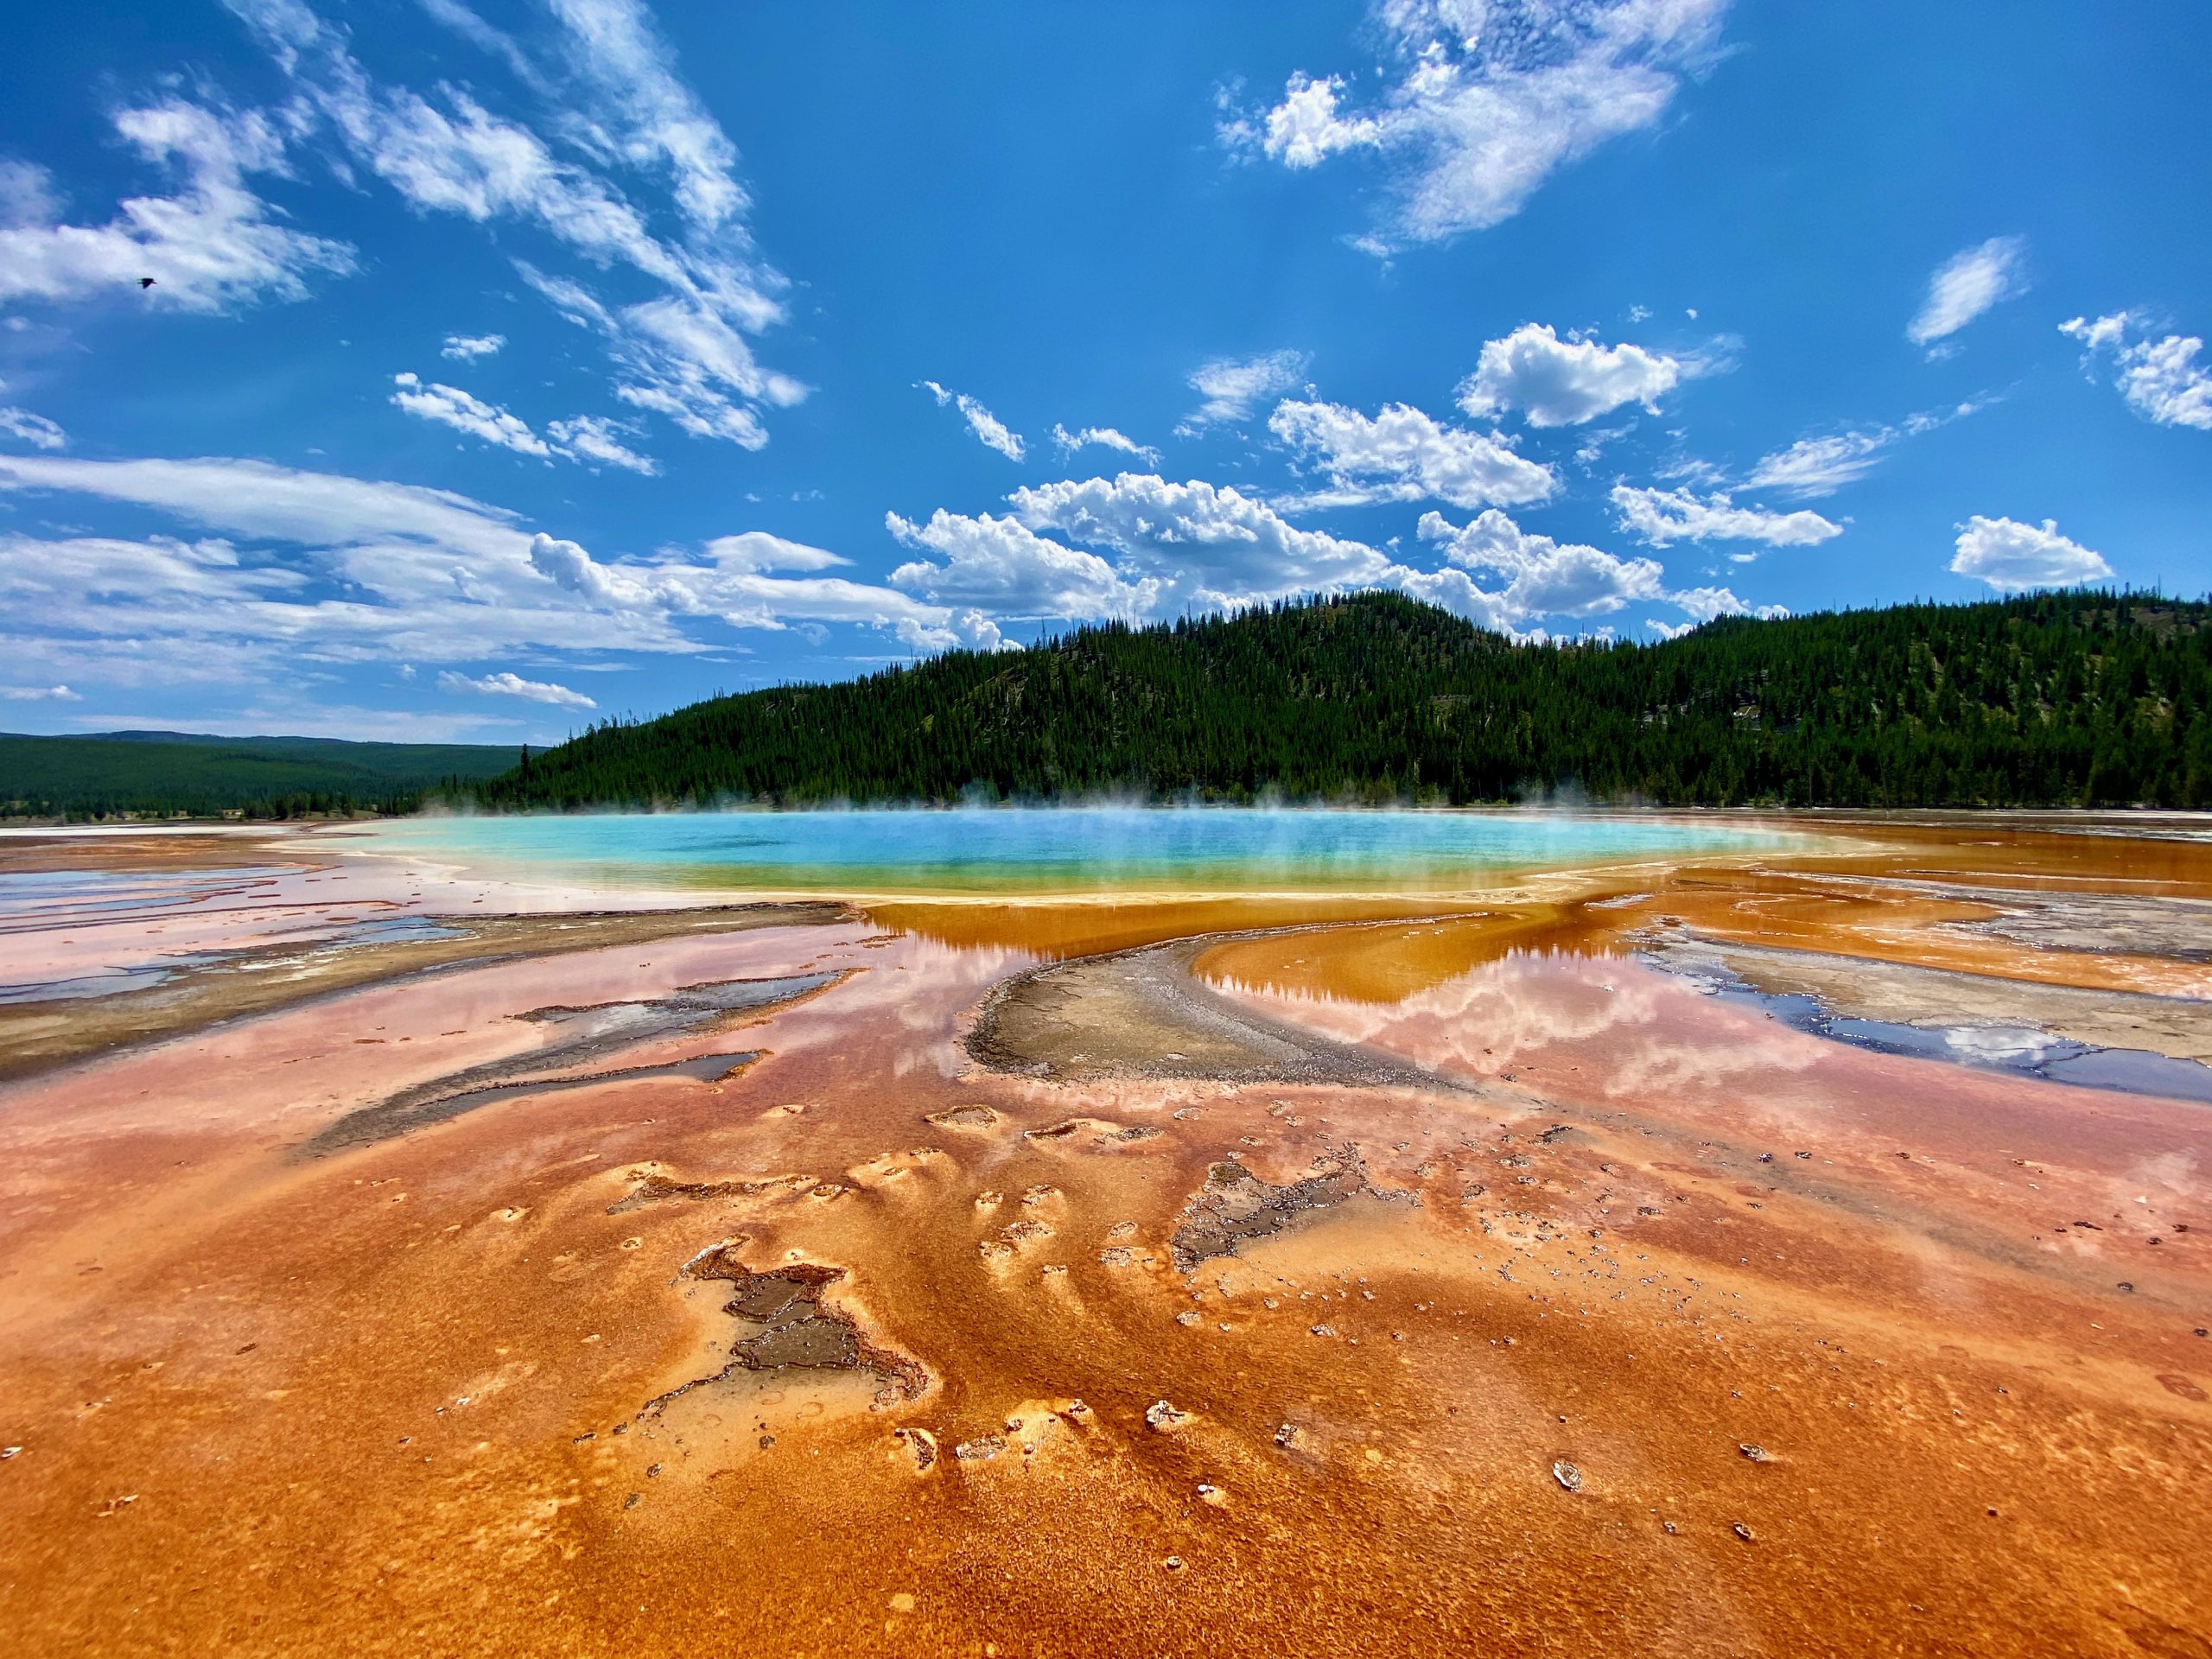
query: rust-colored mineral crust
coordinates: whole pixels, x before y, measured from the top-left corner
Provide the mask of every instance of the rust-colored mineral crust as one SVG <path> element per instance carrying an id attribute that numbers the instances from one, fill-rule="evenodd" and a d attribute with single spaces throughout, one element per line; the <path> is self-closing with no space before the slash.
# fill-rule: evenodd
<path id="1" fill-rule="evenodd" d="M 1042 904 L 646 916 L 473 916 L 467 945 L 435 959 L 339 931 L 289 995 L 227 958 L 166 982 L 189 1016 L 96 1014 L 97 1046 L 42 1012 L 0 1092 L 0 1602 L 10 1655 L 2199 1655 L 2211 1652 L 2212 1105 L 2167 1094 L 2203 1071 L 2212 846 L 2017 827 L 1835 819 L 1818 855 L 1551 874 L 1417 910 L 1202 896 L 1120 914 Z M 259 929 L 302 875 L 243 883 Z M 21 956 L 72 966 L 90 946 L 23 933 Z M 237 854 L 188 846 L 157 870 Z"/>

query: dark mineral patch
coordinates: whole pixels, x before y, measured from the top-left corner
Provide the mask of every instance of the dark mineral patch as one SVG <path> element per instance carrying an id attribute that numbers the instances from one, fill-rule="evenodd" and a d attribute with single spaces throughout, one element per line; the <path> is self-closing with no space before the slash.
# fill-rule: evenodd
<path id="1" fill-rule="evenodd" d="M 1171 1242 L 1176 1268 L 1187 1274 L 1209 1259 L 1236 1252 L 1242 1243 L 1280 1232 L 1306 1213 L 1337 1206 L 1362 1193 L 1377 1198 L 1401 1197 L 1373 1187 L 1357 1149 L 1348 1146 L 1338 1150 L 1330 1168 L 1295 1183 L 1278 1185 L 1263 1180 L 1233 1158 L 1211 1166 L 1205 1184 L 1185 1207 L 1179 1227 Z"/>
<path id="2" fill-rule="evenodd" d="M 929 1430 L 914 1427 L 900 1427 L 893 1431 L 895 1439 L 906 1446 L 913 1457 L 918 1472 L 926 1472 L 937 1463 L 939 1455 L 935 1436 Z"/>
<path id="3" fill-rule="evenodd" d="M 515 1017 L 526 1020 L 558 1022 L 583 1021 L 586 1027 L 579 1040 L 620 1043 L 712 1026 L 720 1017 L 749 1014 L 810 994 L 841 982 L 848 973 L 841 971 L 707 982 L 683 986 L 663 997 L 583 1006 L 556 1005 L 530 1010 Z"/>
<path id="4" fill-rule="evenodd" d="M 646 1175 L 627 1196 L 607 1207 L 608 1215 L 620 1215 L 663 1202 L 699 1202 L 748 1198 L 779 1188 L 791 1188 L 794 1179 L 783 1177 L 693 1183 L 682 1183 L 664 1175 Z"/>
<path id="5" fill-rule="evenodd" d="M 528 1010 L 516 1019 L 555 1026 L 563 1036 L 544 1048 L 433 1077 L 338 1118 L 298 1147 L 298 1156 L 318 1157 L 378 1142 L 506 1098 L 652 1077 L 678 1076 L 721 1082 L 758 1057 L 756 1051 L 704 1055 L 668 1064 L 578 1071 L 575 1070 L 652 1040 L 719 1030 L 736 1020 L 830 987 L 846 976 L 840 972 L 711 982 L 682 987 L 667 996 L 586 1007 L 556 1006 Z"/>
<path id="6" fill-rule="evenodd" d="M 749 1269 L 736 1258 L 743 1241 L 719 1246 L 693 1261 L 686 1270 L 690 1278 L 729 1281 L 735 1288 L 723 1312 L 759 1328 L 730 1344 L 731 1363 L 713 1375 L 694 1380 L 648 1403 L 644 1411 L 655 1412 L 679 1395 L 738 1372 L 808 1370 L 858 1372 L 877 1380 L 879 1403 L 918 1398 L 926 1386 L 926 1373 L 918 1361 L 872 1344 L 849 1315 L 824 1300 L 826 1290 L 847 1277 L 844 1268 L 814 1263 L 793 1263 L 760 1273 Z"/>
<path id="7" fill-rule="evenodd" d="M 1100 1147 L 1137 1142 L 1156 1137 L 1162 1132 L 1155 1127 L 1117 1124 L 1096 1119 L 1078 1117 L 1043 1128 L 1025 1131 L 1025 1138 L 1041 1141 L 1060 1141 L 1071 1139 L 1086 1130 L 1095 1131 L 1091 1144 Z"/>
<path id="8" fill-rule="evenodd" d="M 670 1063 L 533 1078 L 505 1084 L 485 1082 L 456 1092 L 418 1098 L 415 1090 L 344 1116 L 301 1145 L 299 1156 L 319 1157 L 375 1143 L 440 1122 L 504 1099 L 550 1094 L 605 1084 L 660 1077 L 685 1077 L 710 1083 L 728 1080 L 760 1058 L 760 1050 L 703 1055 Z M 510 1063 L 500 1068 L 511 1072 L 522 1067 Z"/>
<path id="9" fill-rule="evenodd" d="M 939 1126 L 964 1129 L 978 1130 L 989 1128 L 999 1122 L 998 1115 L 988 1107 L 977 1103 L 966 1103 L 927 1115 L 925 1121 Z"/>

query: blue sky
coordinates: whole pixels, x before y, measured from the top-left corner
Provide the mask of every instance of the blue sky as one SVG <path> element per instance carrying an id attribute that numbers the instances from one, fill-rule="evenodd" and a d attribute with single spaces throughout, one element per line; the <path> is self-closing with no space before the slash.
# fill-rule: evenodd
<path id="1" fill-rule="evenodd" d="M 955 645 L 999 646 L 1106 616 L 1152 620 L 1310 591 L 1395 587 L 1512 632 L 1649 639 L 1736 611 L 1801 610 L 2097 581 L 2201 594 L 2212 585 L 2212 17 L 2200 3 L 2037 3 L 1799 7 L 1726 0 L 1382 0 L 1381 3 L 776 7 L 747 0 L 205 0 L 35 8 L 15 5 L 0 99 L 0 728 L 69 732 L 130 726 L 510 742 L 777 680 L 844 677 Z"/>

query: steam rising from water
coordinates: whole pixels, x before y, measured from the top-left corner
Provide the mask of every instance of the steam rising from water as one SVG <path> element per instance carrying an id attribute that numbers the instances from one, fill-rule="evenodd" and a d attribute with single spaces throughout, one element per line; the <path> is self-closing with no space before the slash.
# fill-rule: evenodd
<path id="1" fill-rule="evenodd" d="M 1119 892 L 1452 892 L 1516 871 L 1801 847 L 1807 838 L 1750 821 L 1727 823 L 1637 814 L 1309 809 L 1086 807 L 964 808 L 422 818 L 368 829 L 369 850 L 492 869 L 505 876 L 618 887 L 754 891 L 968 893 Z"/>

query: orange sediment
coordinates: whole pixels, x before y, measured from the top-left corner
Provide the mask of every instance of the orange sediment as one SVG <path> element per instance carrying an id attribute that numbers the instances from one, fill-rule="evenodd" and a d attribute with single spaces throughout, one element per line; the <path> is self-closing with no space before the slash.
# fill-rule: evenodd
<path id="1" fill-rule="evenodd" d="M 2190 1653 L 2212 1632 L 2200 1542 L 2212 1485 L 2212 1209 L 2202 1108 L 1849 1049 L 1608 952 L 1671 915 L 1689 931 L 1960 967 L 1946 941 L 2000 907 L 1974 886 L 1960 831 L 1878 827 L 1880 851 L 1791 865 L 1590 873 L 1418 919 L 1387 902 L 877 906 L 866 920 L 623 939 L 563 954 L 452 967 L 181 1033 L 0 1086 L 0 1569 L 11 1651 L 677 1654 Z M 1435 1086 L 1232 1082 L 1139 1073 L 1057 1083 L 977 1064 L 964 1043 L 980 1003 L 1007 977 L 1055 957 L 1303 923 L 1212 946 L 1197 964 L 1241 1009 L 1434 1075 Z M 332 1154 L 300 1149 L 332 1122 L 406 1089 L 613 1027 L 688 985 L 843 975 L 712 1029 L 608 1052 L 608 1071 L 732 1048 L 762 1057 L 724 1079 L 620 1077 L 498 1099 L 422 1129 Z M 2041 953 L 2003 935 L 1961 932 L 1991 974 Z M 2128 879 L 2128 842 L 2096 848 L 2083 892 Z M 2201 878 L 2192 855 L 2144 854 L 2170 887 Z M 2038 842 L 2012 874 L 2069 862 Z"/>
<path id="2" fill-rule="evenodd" d="M 1568 892 L 1464 917 L 1440 912 L 1415 925 L 1327 927 L 1217 945 L 1197 960 L 1198 972 L 1223 982 L 1364 1001 L 1394 1001 L 1516 950 L 1609 950 L 1658 924 L 1682 926 L 1704 938 L 2050 985 L 2212 1000 L 2212 964 L 2122 950 L 2051 951 L 1971 926 L 2001 917 L 2005 896 L 2073 893 L 2201 903 L 2212 899 L 2212 845 L 2027 831 L 1966 846 L 1959 831 L 1882 823 L 1878 846 L 1859 855 L 1707 861 L 1662 870 L 1557 878 Z"/>

